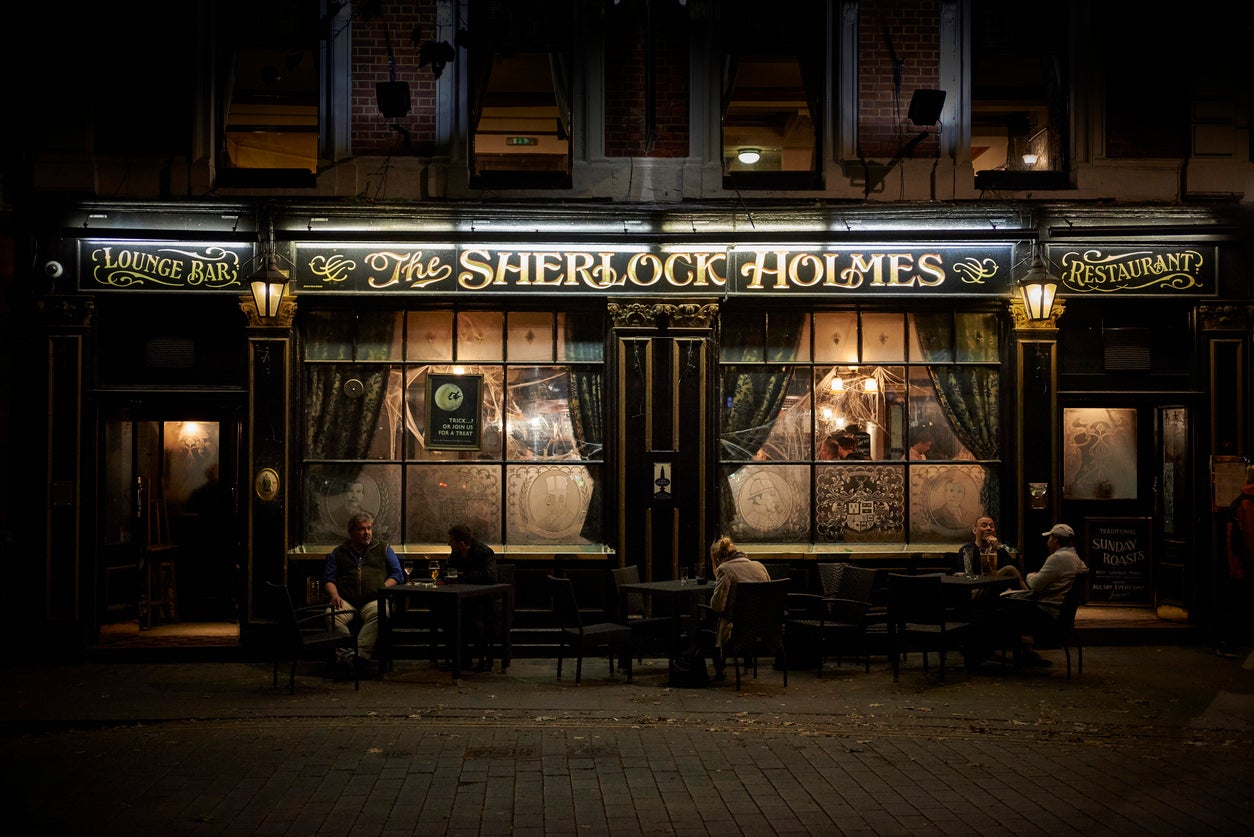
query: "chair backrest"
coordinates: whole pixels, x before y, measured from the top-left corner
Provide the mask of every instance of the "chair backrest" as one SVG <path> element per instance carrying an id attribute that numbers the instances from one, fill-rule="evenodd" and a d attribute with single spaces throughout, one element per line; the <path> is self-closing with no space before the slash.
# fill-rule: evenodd
<path id="1" fill-rule="evenodd" d="M 560 578 L 549 575 L 547 579 L 551 600 L 552 611 L 559 628 L 570 628 L 582 630 L 582 621 L 574 591 L 572 579 Z"/>
<path id="2" fill-rule="evenodd" d="M 901 625 L 908 623 L 937 625 L 945 622 L 945 605 L 941 577 L 937 575 L 911 575 L 891 572 L 888 576 L 889 618 L 894 624 Z"/>
<path id="3" fill-rule="evenodd" d="M 514 584 L 516 571 L 516 565 L 512 563 L 497 563 L 497 583 Z"/>
<path id="4" fill-rule="evenodd" d="M 738 582 L 733 587 L 730 614 L 732 629 L 730 644 L 737 648 L 750 646 L 774 649 L 781 645 L 787 598 L 791 583 L 791 579 L 775 579 L 770 581 Z"/>
<path id="5" fill-rule="evenodd" d="M 844 598 L 862 602 L 870 603 L 872 599 L 876 577 L 876 573 L 874 569 L 847 564 L 841 574 L 840 583 L 834 595 Z"/>
<path id="6" fill-rule="evenodd" d="M 644 594 L 629 592 L 624 597 L 621 591 L 621 585 L 626 584 L 638 583 L 640 579 L 638 566 L 634 564 L 611 570 L 616 592 L 625 609 L 619 616 L 619 620 L 624 620 L 633 615 L 643 615 L 645 611 Z"/>
<path id="7" fill-rule="evenodd" d="M 822 595 L 837 595 L 842 582 L 844 571 L 852 565 L 845 563 L 824 562 L 817 565 L 820 586 Z"/>
<path id="8" fill-rule="evenodd" d="M 1084 570 L 1075 575 L 1070 586 L 1065 595 L 1060 608 L 1058 624 L 1063 631 L 1070 632 L 1074 627 L 1075 618 L 1078 608 L 1087 598 L 1088 571 Z"/>
<path id="9" fill-rule="evenodd" d="M 266 585 L 275 603 L 275 607 L 278 612 L 279 623 L 282 629 L 282 641 L 290 645 L 299 645 L 301 641 L 301 631 L 296 612 L 288 587 L 284 584 L 266 581 Z"/>

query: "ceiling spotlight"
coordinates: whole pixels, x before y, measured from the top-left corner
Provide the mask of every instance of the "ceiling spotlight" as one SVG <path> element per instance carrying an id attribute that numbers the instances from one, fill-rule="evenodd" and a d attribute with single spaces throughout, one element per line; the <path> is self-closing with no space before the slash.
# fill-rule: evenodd
<path id="1" fill-rule="evenodd" d="M 761 158 L 761 150 L 757 148 L 749 147 L 738 149 L 737 157 L 740 163 L 747 165 L 753 165 L 759 162 Z"/>

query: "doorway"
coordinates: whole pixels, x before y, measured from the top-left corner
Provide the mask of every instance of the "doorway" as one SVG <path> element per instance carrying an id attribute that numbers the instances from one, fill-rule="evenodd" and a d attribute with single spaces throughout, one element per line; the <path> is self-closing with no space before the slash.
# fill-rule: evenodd
<path id="1" fill-rule="evenodd" d="M 708 448 L 710 338 L 707 332 L 668 333 L 664 330 L 617 337 L 616 359 L 619 382 L 619 475 L 621 559 L 625 565 L 638 564 L 642 581 L 672 580 L 704 560 L 711 535 L 708 525 L 710 452 Z"/>
<path id="2" fill-rule="evenodd" d="M 1118 605 L 1151 609 L 1166 618 L 1185 619 L 1195 597 L 1191 582 L 1197 500 L 1191 485 L 1192 413 L 1188 403 L 1158 404 L 1148 399 L 1109 395 L 1101 399 L 1076 400 L 1062 409 L 1061 470 L 1063 497 L 1060 520 L 1072 524 L 1080 538 L 1080 555 L 1090 565 L 1091 604 Z"/>
<path id="3" fill-rule="evenodd" d="M 221 405 L 156 408 L 135 403 L 105 409 L 99 434 L 100 513 L 97 612 L 102 642 L 117 643 L 142 635 L 148 644 L 187 642 L 191 638 L 238 641 L 243 559 L 239 481 L 242 427 L 236 410 Z"/>

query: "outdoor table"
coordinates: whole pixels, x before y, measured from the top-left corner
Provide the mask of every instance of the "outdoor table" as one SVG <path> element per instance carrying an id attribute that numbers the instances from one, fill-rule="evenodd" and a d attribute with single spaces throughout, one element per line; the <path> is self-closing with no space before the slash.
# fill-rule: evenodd
<path id="1" fill-rule="evenodd" d="M 428 608 L 431 618 L 430 624 L 432 659 L 436 659 L 437 635 L 441 627 L 452 638 L 451 669 L 454 684 L 460 682 L 462 646 L 463 603 L 470 600 L 500 598 L 502 605 L 502 616 L 499 627 L 502 673 L 508 669 L 512 656 L 509 625 L 513 604 L 513 585 L 506 583 L 487 584 L 411 582 L 405 584 L 380 588 L 378 592 L 379 604 L 379 643 L 381 667 L 392 668 L 396 627 L 392 624 L 399 606 Z"/>
<path id="2" fill-rule="evenodd" d="M 698 610 L 698 604 L 702 598 L 708 598 L 712 593 L 714 585 L 709 583 L 700 584 L 691 579 L 686 581 L 672 580 L 627 583 L 620 585 L 620 595 L 634 592 L 659 601 L 660 608 L 671 620 L 670 656 L 672 660 L 682 653 L 683 628 L 686 620 L 691 619 L 696 625 Z"/>

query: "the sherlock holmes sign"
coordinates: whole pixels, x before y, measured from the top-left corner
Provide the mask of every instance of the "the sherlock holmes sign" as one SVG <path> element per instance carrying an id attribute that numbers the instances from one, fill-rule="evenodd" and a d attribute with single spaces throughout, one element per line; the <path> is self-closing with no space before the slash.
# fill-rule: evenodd
<path id="1" fill-rule="evenodd" d="M 426 387 L 427 434 L 424 443 L 428 450 L 479 450 L 481 443 L 482 375 L 434 374 L 428 375 Z"/>
<path id="2" fill-rule="evenodd" d="M 1013 288 L 1013 244 L 955 244 L 938 247 L 886 244 L 705 246 L 616 245 L 371 244 L 297 243 L 291 290 L 299 294 L 336 293 L 420 295 L 479 294 L 625 294 L 779 296 L 911 296 L 922 295 L 1005 296 Z M 252 246 L 230 243 L 101 241 L 80 242 L 80 290 L 138 290 L 244 291 L 241 270 L 252 255 Z M 1172 245 L 1078 247 L 1048 246 L 1047 255 L 1067 295 L 1094 294 L 1204 296 L 1216 293 L 1216 247 Z"/>
<path id="3" fill-rule="evenodd" d="M 1142 605 L 1150 603 L 1151 585 L 1151 565 L 1150 554 L 1151 518 L 1088 518 L 1085 523 L 1085 541 L 1082 556 L 1090 570 L 1089 603 L 1099 604 Z"/>
<path id="4" fill-rule="evenodd" d="M 1004 295 L 1010 286 L 1010 245 L 976 245 L 929 249 L 886 246 L 843 248 L 749 247 L 725 248 L 622 246 L 601 248 L 450 245 L 371 247 L 304 245 L 297 247 L 296 293 L 356 291 L 411 294 L 486 293 L 624 293 L 777 295 L 851 293 L 906 294 L 919 292 Z"/>

